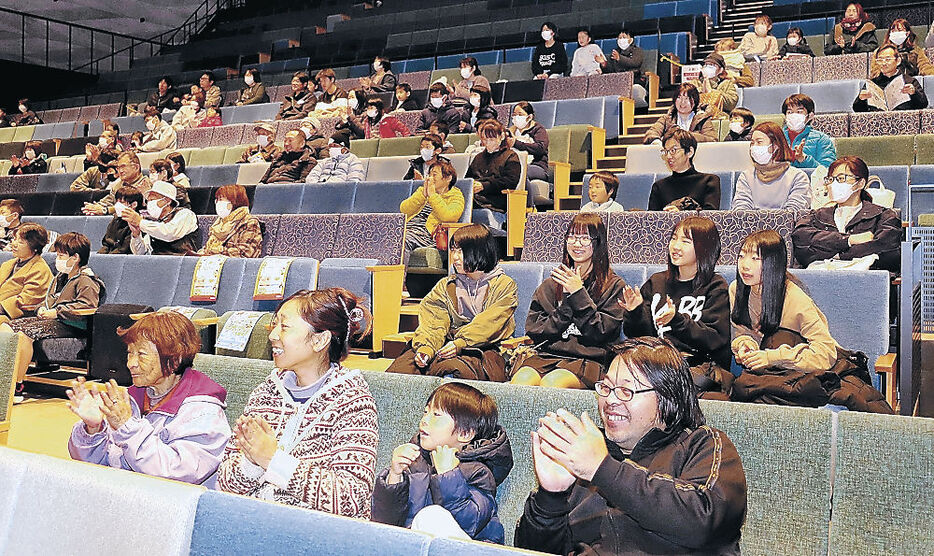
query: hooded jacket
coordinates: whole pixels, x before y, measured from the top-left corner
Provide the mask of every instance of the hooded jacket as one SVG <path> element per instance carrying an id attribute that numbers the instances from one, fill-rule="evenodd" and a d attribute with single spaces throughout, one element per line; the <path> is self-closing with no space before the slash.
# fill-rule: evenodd
<path id="1" fill-rule="evenodd" d="M 590 483 L 579 479 L 568 491 L 553 493 L 540 488 L 529 496 L 516 531 L 514 546 L 558 554 L 628 555 L 661 554 L 740 554 L 739 541 L 746 510 L 746 478 L 739 455 L 726 433 L 704 425 L 692 430 L 681 428 L 668 432 L 653 428 L 642 438 L 628 457 L 613 441 L 605 440 L 609 454 L 600 465 Z"/>
<path id="2" fill-rule="evenodd" d="M 58 273 L 50 284 L 42 305 L 44 309 L 56 309 L 58 319 L 68 324 L 82 328 L 86 328 L 87 324 L 86 318 L 75 314 L 76 310 L 97 308 L 106 299 L 106 288 L 101 279 L 94 274 L 90 267 L 84 266 L 75 276 L 70 277 L 65 273 Z"/>
<path id="3" fill-rule="evenodd" d="M 89 434 L 82 420 L 75 424 L 68 445 L 69 453 L 73 459 L 142 473 L 158 477 L 213 487 L 214 477 L 231 432 L 225 413 L 226 390 L 206 375 L 188 367 L 168 398 L 146 415 L 141 415 L 146 389 L 134 386 L 129 388 L 132 417 L 115 431 L 104 421 L 102 430 L 95 434 Z"/>
<path id="4" fill-rule="evenodd" d="M 898 272 L 900 268 L 900 244 L 902 235 L 901 220 L 894 211 L 864 200 L 861 210 L 845 225 L 845 233 L 840 233 L 834 220 L 835 206 L 826 207 L 806 213 L 796 224 L 792 236 L 795 258 L 805 267 L 816 261 L 837 257 L 842 260 L 849 260 L 877 253 L 879 257 L 872 268 Z M 868 242 L 851 246 L 848 240 L 851 235 L 866 232 L 873 232 L 873 239 Z"/>
<path id="5" fill-rule="evenodd" d="M 513 456 L 509 440 L 504 429 L 497 425 L 492 438 L 475 440 L 456 454 L 460 464 L 454 469 L 439 475 L 432 464 L 430 453 L 422 448 L 419 456 L 403 474 L 402 482 L 387 484 L 388 468 L 381 472 L 377 479 L 373 494 L 372 520 L 398 526 L 410 527 L 416 514 L 428 505 L 440 505 L 451 513 L 459 525 L 473 540 L 504 544 L 504 529 L 497 514 L 496 489 L 505 479 L 513 466 Z M 419 436 L 417 435 L 409 442 L 419 446 Z"/>
<path id="6" fill-rule="evenodd" d="M 793 150 L 804 142 L 803 152 L 805 156 L 804 162 L 792 161 L 792 166 L 799 168 L 814 168 L 818 166 L 828 167 L 837 159 L 837 153 L 834 141 L 830 136 L 823 132 L 815 129 L 809 123 L 791 141 L 787 125 L 782 127 L 786 139 Z"/>
<path id="7" fill-rule="evenodd" d="M 436 108 L 431 104 L 429 98 L 429 101 L 421 112 L 420 117 L 420 122 L 416 133 L 427 133 L 430 125 L 436 121 L 440 121 L 446 124 L 452 133 L 459 129 L 461 120 L 469 122 L 469 116 L 465 115 L 463 110 L 453 105 L 449 100 L 445 99 L 444 103 L 440 107 Z"/>

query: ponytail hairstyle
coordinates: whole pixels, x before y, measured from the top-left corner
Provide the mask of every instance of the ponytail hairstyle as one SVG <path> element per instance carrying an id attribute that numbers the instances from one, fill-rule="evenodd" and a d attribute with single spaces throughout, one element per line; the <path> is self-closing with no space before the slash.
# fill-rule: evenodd
<path id="1" fill-rule="evenodd" d="M 610 270 L 606 225 L 597 213 L 577 213 L 571 221 L 565 233 L 562 263 L 569 268 L 574 268 L 574 262 L 569 253 L 566 239 L 571 235 L 588 235 L 591 239 L 593 249 L 590 274 L 584 280 L 584 285 L 591 297 L 598 297 L 603 293 L 607 283 Z M 564 292 L 562 288 L 558 286 L 557 298 L 562 300 Z"/>
<path id="2" fill-rule="evenodd" d="M 695 291 L 700 285 L 707 284 L 712 280 L 715 273 L 715 268 L 721 253 L 721 242 L 719 232 L 714 222 L 707 218 L 695 216 L 690 216 L 677 223 L 672 230 L 671 239 L 680 228 L 684 235 L 692 240 L 697 261 L 697 272 L 692 282 L 692 287 Z M 668 268 L 666 281 L 670 288 L 680 277 L 680 272 L 678 267 L 672 263 L 669 253 L 668 258 Z"/>
<path id="3" fill-rule="evenodd" d="M 301 318 L 310 325 L 315 332 L 329 331 L 332 336 L 328 352 L 329 360 L 332 364 L 346 359 L 351 340 L 358 341 L 370 331 L 372 318 L 362 299 L 343 288 L 329 288 L 324 290 L 300 290 L 282 301 L 277 311 L 290 301 L 296 301 Z"/>
<path id="4" fill-rule="evenodd" d="M 764 335 L 772 334 L 779 328 L 788 281 L 791 279 L 787 269 L 788 256 L 786 242 L 775 230 L 761 230 L 750 235 L 744 240 L 742 248 L 756 251 L 761 259 L 762 312 L 758 323 L 752 323 L 749 311 L 749 299 L 751 288 L 742 281 L 739 269 L 739 261 L 737 265 L 736 293 L 731 319 L 733 323 L 751 328 L 757 328 Z"/>

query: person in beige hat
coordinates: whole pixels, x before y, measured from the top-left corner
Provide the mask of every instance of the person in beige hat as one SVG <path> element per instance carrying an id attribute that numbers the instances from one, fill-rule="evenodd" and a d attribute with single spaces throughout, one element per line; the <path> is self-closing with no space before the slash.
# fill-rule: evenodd
<path id="1" fill-rule="evenodd" d="M 320 121 L 315 115 L 310 115 L 301 121 L 300 130 L 304 133 L 306 141 L 306 147 L 310 150 L 313 157 L 319 160 L 328 157 L 328 146 L 330 141 L 321 134 L 321 126 Z"/>
<path id="2" fill-rule="evenodd" d="M 177 189 L 172 183 L 157 180 L 145 194 L 146 206 L 146 217 L 128 207 L 123 207 L 119 216 L 127 222 L 131 232 L 130 246 L 132 254 L 157 255 L 183 255 L 197 250 L 198 236 L 197 216 L 189 209 L 180 207 L 176 199 Z"/>
<path id="3" fill-rule="evenodd" d="M 281 153 L 281 149 L 275 145 L 276 130 L 272 122 L 259 121 L 254 124 L 254 131 L 256 135 L 257 143 L 249 146 L 242 156 L 238 163 L 270 162 L 278 157 Z"/>

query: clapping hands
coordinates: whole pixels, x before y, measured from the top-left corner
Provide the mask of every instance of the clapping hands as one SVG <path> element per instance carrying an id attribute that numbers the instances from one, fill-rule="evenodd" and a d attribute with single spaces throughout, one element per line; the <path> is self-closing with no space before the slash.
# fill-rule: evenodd
<path id="1" fill-rule="evenodd" d="M 274 432 L 269 424 L 261 417 L 247 416 L 243 415 L 238 418 L 233 431 L 234 440 L 241 451 L 248 460 L 266 470 L 278 448 L 278 443 Z"/>

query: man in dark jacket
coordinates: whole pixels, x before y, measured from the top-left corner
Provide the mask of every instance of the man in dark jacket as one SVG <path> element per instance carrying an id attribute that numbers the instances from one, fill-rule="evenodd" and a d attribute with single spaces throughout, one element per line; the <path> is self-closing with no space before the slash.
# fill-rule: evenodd
<path id="1" fill-rule="evenodd" d="M 530 495 L 516 530 L 515 546 L 560 554 L 740 554 L 739 541 L 746 510 L 746 481 L 740 458 L 730 439 L 722 432 L 706 425 L 696 399 L 689 367 L 679 352 L 664 339 L 648 337 L 628 340 L 613 349 L 617 354 L 605 376 L 597 383 L 598 409 L 605 428 L 602 432 L 585 412 L 580 418 L 563 409 L 547 414 L 532 437 L 532 450 L 539 489 Z"/>
<path id="2" fill-rule="evenodd" d="M 97 253 L 106 254 L 130 254 L 131 231 L 126 221 L 120 216 L 124 207 L 128 207 L 134 211 L 140 212 L 143 202 L 143 195 L 134 187 L 120 187 L 115 193 L 115 214 L 112 220 L 108 225 L 101 241 L 102 248 Z"/>
<path id="3" fill-rule="evenodd" d="M 609 59 L 603 58 L 599 60 L 603 74 L 633 71 L 633 88 L 632 97 L 641 107 L 645 101 L 647 83 L 645 77 L 641 70 L 645 57 L 644 52 L 640 47 L 635 45 L 634 36 L 626 29 L 622 29 L 618 35 L 617 45 L 613 50 Z"/>
<path id="4" fill-rule="evenodd" d="M 306 146 L 304 133 L 300 130 L 294 130 L 287 133 L 284 140 L 284 149 L 278 158 L 274 160 L 261 180 L 260 184 L 275 183 L 303 183 L 308 174 L 317 162 L 310 150 Z"/>
<path id="5" fill-rule="evenodd" d="M 159 81 L 157 90 L 150 95 L 147 104 L 148 108 L 154 108 L 160 113 L 165 110 L 177 110 L 181 105 L 178 93 L 174 89 L 171 78 L 166 76 Z"/>
<path id="6" fill-rule="evenodd" d="M 306 72 L 296 72 L 293 76 L 291 82 L 292 94 L 285 97 L 281 103 L 280 110 L 276 116 L 275 120 L 292 120 L 301 119 L 307 116 L 310 111 L 312 111 L 317 103 L 317 98 L 308 89 L 308 85 L 310 78 Z"/>
<path id="7" fill-rule="evenodd" d="M 427 133 L 431 124 L 436 121 L 440 121 L 446 124 L 450 130 L 459 130 L 461 121 L 469 121 L 463 110 L 452 105 L 447 96 L 447 90 L 444 84 L 440 82 L 433 83 L 429 90 L 429 103 L 422 111 L 420 117 L 420 123 L 415 133 Z"/>

